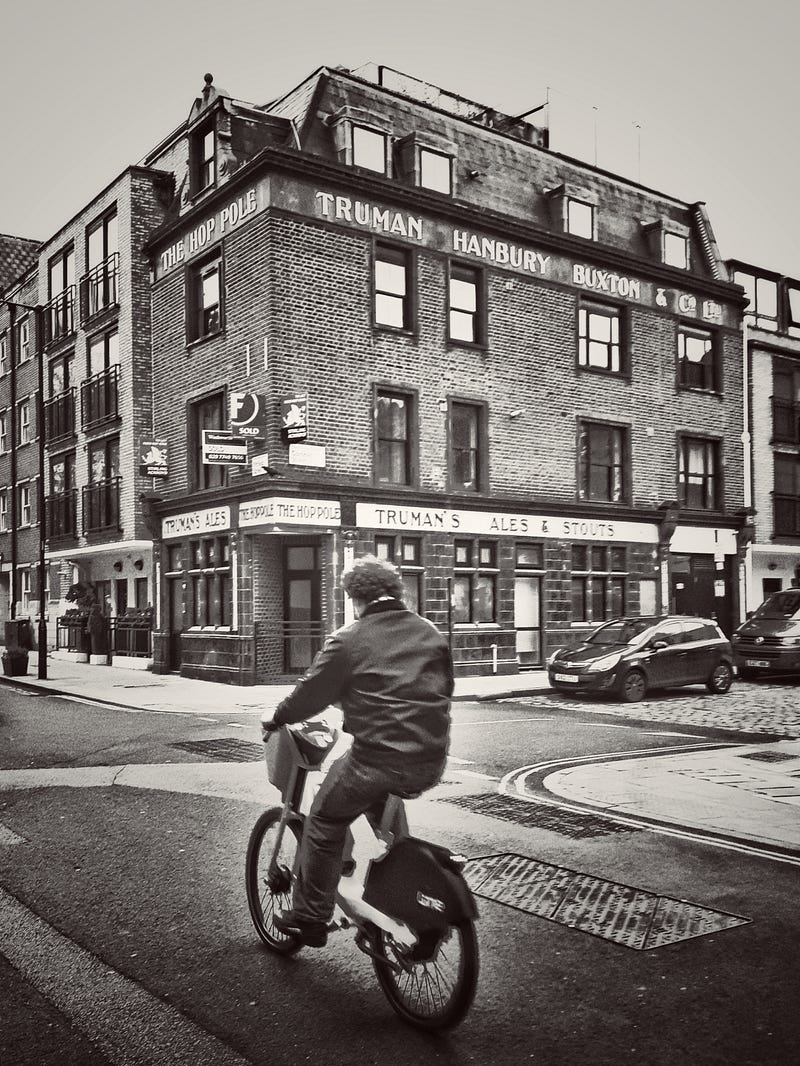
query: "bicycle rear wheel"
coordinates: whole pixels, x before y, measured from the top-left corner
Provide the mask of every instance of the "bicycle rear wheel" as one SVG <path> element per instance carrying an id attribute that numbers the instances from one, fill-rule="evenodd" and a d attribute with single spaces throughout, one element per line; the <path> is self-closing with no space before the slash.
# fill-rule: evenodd
<path id="1" fill-rule="evenodd" d="M 301 836 L 301 825 L 296 821 L 289 822 L 285 827 L 279 852 L 276 853 L 282 808 L 276 807 L 268 810 L 259 817 L 251 832 L 246 855 L 246 886 L 249 909 L 255 928 L 264 944 L 276 953 L 287 955 L 295 953 L 302 945 L 300 940 L 282 933 L 273 925 L 276 912 L 291 908 L 292 874 Z"/>
<path id="2" fill-rule="evenodd" d="M 453 1027 L 463 1019 L 472 1003 L 476 992 L 479 967 L 477 939 L 473 920 L 466 919 L 449 926 L 442 934 L 424 934 L 419 945 L 410 952 L 403 952 L 385 932 L 379 930 L 372 944 L 381 957 L 373 960 L 376 976 L 393 1009 L 407 1022 L 419 1028 L 434 1031 Z"/>

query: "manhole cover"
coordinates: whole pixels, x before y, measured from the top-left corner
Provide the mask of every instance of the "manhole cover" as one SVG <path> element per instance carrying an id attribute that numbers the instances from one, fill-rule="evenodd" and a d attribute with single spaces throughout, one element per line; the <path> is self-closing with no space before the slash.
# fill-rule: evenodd
<path id="1" fill-rule="evenodd" d="M 515 854 L 506 853 L 468 860 L 464 870 L 467 881 L 475 895 L 590 934 L 636 950 L 647 950 L 750 923 L 750 919 L 608 881 Z"/>
<path id="2" fill-rule="evenodd" d="M 264 750 L 263 745 L 240 740 L 236 738 L 219 738 L 199 741 L 189 741 L 172 744 L 172 746 L 209 759 L 231 762 L 244 762 L 261 760 L 264 756 Z"/>
<path id="3" fill-rule="evenodd" d="M 760 751 L 756 752 L 739 754 L 740 758 L 756 761 L 775 763 L 785 761 L 792 761 L 797 759 L 799 755 L 776 751 Z"/>
<path id="4" fill-rule="evenodd" d="M 640 831 L 638 827 L 626 825 L 601 816 L 562 809 L 556 806 L 514 799 L 510 797 L 489 793 L 448 798 L 441 800 L 467 809 L 477 813 L 531 827 L 546 829 L 576 839 Z"/>

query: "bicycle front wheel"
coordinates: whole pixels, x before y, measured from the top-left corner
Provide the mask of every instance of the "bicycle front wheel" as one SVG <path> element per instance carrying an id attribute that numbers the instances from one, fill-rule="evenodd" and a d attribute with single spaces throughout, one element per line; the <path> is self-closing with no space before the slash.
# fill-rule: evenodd
<path id="1" fill-rule="evenodd" d="M 393 1009 L 408 1023 L 426 1030 L 436 1031 L 453 1027 L 463 1019 L 472 1003 L 476 992 L 479 967 L 477 939 L 473 921 L 467 919 L 449 926 L 442 934 L 424 934 L 420 943 L 410 952 L 403 952 L 386 932 L 379 931 L 374 941 L 374 947 L 381 957 L 373 960 L 377 978 Z"/>
<path id="2" fill-rule="evenodd" d="M 301 827 L 296 820 L 286 824 L 280 844 L 277 849 L 282 810 L 279 806 L 265 811 L 255 823 L 249 839 L 246 860 L 246 886 L 249 909 L 255 928 L 264 944 L 276 953 L 287 955 L 295 953 L 302 945 L 300 940 L 282 933 L 273 925 L 276 912 L 291 908 L 292 876 L 301 836 Z"/>

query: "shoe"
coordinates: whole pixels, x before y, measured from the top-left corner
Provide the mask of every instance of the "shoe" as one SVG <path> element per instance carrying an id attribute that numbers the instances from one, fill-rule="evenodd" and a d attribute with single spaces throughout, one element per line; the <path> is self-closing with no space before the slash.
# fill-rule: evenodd
<path id="1" fill-rule="evenodd" d="M 273 921 L 275 928 L 285 935 L 290 936 L 301 941 L 303 945 L 310 947 L 323 947 L 327 944 L 328 934 L 328 928 L 325 922 L 299 918 L 292 909 L 276 914 Z"/>

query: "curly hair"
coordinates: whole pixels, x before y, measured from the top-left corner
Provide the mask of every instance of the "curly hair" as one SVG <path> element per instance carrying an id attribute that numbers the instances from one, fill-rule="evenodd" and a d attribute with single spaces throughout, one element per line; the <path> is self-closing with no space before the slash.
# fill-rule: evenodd
<path id="1" fill-rule="evenodd" d="M 398 569 L 391 563 L 371 555 L 367 555 L 356 559 L 344 573 L 342 579 L 342 586 L 351 598 L 368 604 L 382 596 L 388 596 L 403 599 L 403 585 Z"/>

